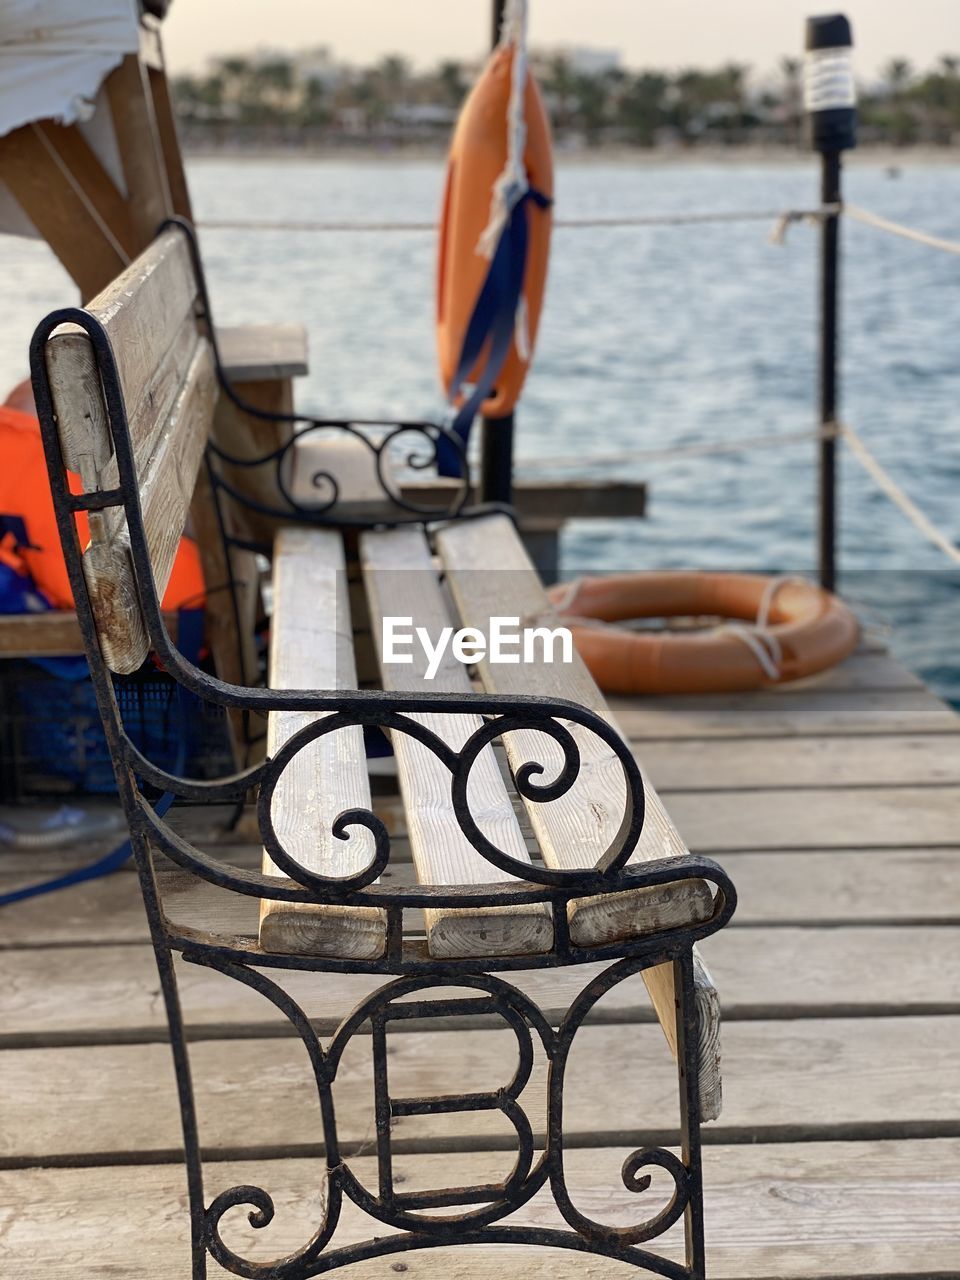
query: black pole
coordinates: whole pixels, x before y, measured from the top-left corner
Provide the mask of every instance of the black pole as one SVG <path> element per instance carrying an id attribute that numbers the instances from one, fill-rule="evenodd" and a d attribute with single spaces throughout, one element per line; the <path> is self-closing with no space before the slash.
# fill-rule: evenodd
<path id="1" fill-rule="evenodd" d="M 822 430 L 829 432 L 836 420 L 837 398 L 837 367 L 839 216 L 832 214 L 823 218 L 821 238 L 820 305 L 820 376 L 819 417 Z M 820 441 L 819 490 L 819 575 L 821 586 L 830 591 L 835 590 L 837 532 L 836 509 L 837 483 L 837 441 L 832 435 L 825 434 Z M 841 194 L 841 152 L 832 150 L 821 155 L 821 200 L 824 205 L 839 203 Z"/>
<path id="2" fill-rule="evenodd" d="M 838 206 L 841 201 L 841 152 L 855 146 L 856 118 L 852 66 L 852 37 L 849 21 L 840 14 L 812 18 L 807 20 L 805 85 L 812 146 L 821 154 L 821 204 Z M 829 434 L 837 421 L 838 392 L 839 214 L 824 215 L 821 225 L 819 390 L 819 419 L 824 435 L 819 444 L 819 501 L 818 540 L 820 584 L 827 590 L 835 590 L 837 574 L 837 440 Z"/>
<path id="3" fill-rule="evenodd" d="M 491 48 L 495 48 L 499 41 L 503 18 L 506 6 L 507 0 L 493 0 L 492 17 Z"/>
<path id="4" fill-rule="evenodd" d="M 481 424 L 481 459 L 480 496 L 483 501 L 511 504 L 513 494 L 513 467 L 514 413 L 499 418 L 483 417 Z M 492 9 L 491 48 L 495 48 L 499 41 L 506 0 L 493 0 Z"/>

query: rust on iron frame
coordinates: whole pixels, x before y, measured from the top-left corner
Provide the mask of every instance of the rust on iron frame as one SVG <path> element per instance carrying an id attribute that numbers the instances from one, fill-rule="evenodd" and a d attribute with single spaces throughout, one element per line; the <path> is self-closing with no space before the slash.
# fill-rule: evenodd
<path id="1" fill-rule="evenodd" d="M 698 1037 L 692 946 L 727 923 L 736 907 L 735 889 L 721 866 L 699 855 L 627 865 L 644 825 L 644 783 L 628 746 L 604 719 L 570 701 L 535 697 L 353 691 L 283 691 L 228 685 L 187 661 L 166 632 L 145 534 L 131 438 L 115 359 L 107 335 L 92 314 L 70 307 L 43 320 L 31 342 L 31 368 L 56 517 L 96 696 L 130 832 L 169 1023 L 182 1123 L 190 1205 L 193 1280 L 204 1280 L 209 1256 L 231 1273 L 255 1280 L 303 1280 L 367 1258 L 456 1244 L 526 1244 L 602 1255 L 675 1280 L 704 1277 Z M 324 1136 L 325 1199 L 315 1233 L 298 1251 L 267 1263 L 243 1257 L 224 1241 L 220 1227 L 225 1214 L 244 1206 L 253 1228 L 267 1228 L 276 1212 L 268 1189 L 234 1185 L 207 1202 L 189 1055 L 174 963 L 176 957 L 218 971 L 252 988 L 282 1012 L 305 1047 L 313 1069 Z M 394 888 L 374 882 L 390 862 L 390 837 L 382 821 L 370 810 L 347 809 L 332 824 L 337 837 L 363 827 L 374 835 L 370 865 L 354 876 L 336 879 L 308 871 L 285 851 L 274 829 L 270 800 L 286 767 L 311 741 L 348 726 L 375 726 L 415 737 L 449 769 L 453 812 L 467 841 L 508 880 L 488 885 Z M 631 1192 L 645 1193 L 657 1168 L 674 1184 L 668 1205 L 630 1228 L 597 1223 L 575 1208 L 564 1172 L 563 1092 L 566 1063 L 577 1031 L 596 1002 L 617 984 L 651 966 L 673 964 L 677 1007 L 680 1156 L 661 1146 L 641 1147 L 623 1163 L 622 1183 Z M 297 711 L 328 713 L 293 736 L 275 756 L 228 778 L 204 780 L 177 777 L 153 765 L 132 745 L 119 714 L 112 675 L 103 659 L 82 565 L 75 515 L 121 507 L 127 524 L 134 578 L 153 653 L 182 687 L 213 705 L 256 712 Z M 469 809 L 469 773 L 486 744 L 521 728 L 541 732 L 561 749 L 563 765 L 552 779 L 535 759 L 515 771 L 514 787 L 525 800 L 550 804 L 576 784 L 581 758 L 566 723 L 578 724 L 603 740 L 620 762 L 627 796 L 619 832 L 593 867 L 568 872 L 520 863 L 484 836 Z M 381 908 L 387 919 L 385 952 L 377 961 L 266 953 L 255 941 L 179 927 L 167 916 L 157 875 L 158 855 L 227 893 L 300 903 Z M 517 1037 L 518 1065 L 509 1085 L 478 1093 L 401 1098 L 390 1095 L 386 1053 L 389 1025 L 401 1018 L 498 1018 Z M 515 1168 L 499 1183 L 400 1193 L 392 1175 L 391 1116 L 498 1110 L 518 1136 Z M 99 371 L 119 479 L 114 489 L 73 494 L 68 487 L 45 364 L 46 340 L 63 323 L 78 324 L 90 338 Z M 554 945 L 545 955 L 438 959 L 431 957 L 423 939 L 404 935 L 404 913 L 422 908 L 509 907 L 533 903 L 552 906 Z M 588 949 L 572 943 L 566 907 L 573 898 L 645 888 L 686 879 L 703 879 L 716 888 L 709 920 Z M 149 797 L 158 789 L 192 802 L 239 801 L 256 788 L 262 844 L 284 877 L 228 866 L 174 831 Z M 346 1043 L 368 1025 L 372 1033 L 378 1186 L 375 1192 L 358 1180 L 340 1146 L 332 1088 Z M 346 1017 L 325 1047 L 301 1006 L 270 976 L 272 970 L 376 974 L 388 980 Z M 505 973 L 609 961 L 584 987 L 555 1027 Z M 530 1077 L 537 1043 L 549 1062 L 545 1144 L 537 1151 L 529 1118 L 518 1100 Z M 481 716 L 480 726 L 456 752 L 416 718 L 428 712 Z M 346 1199 L 393 1232 L 337 1247 L 332 1239 Z M 515 1224 L 506 1220 L 548 1185 L 566 1227 Z M 643 1247 L 684 1218 L 687 1258 L 683 1265 Z M 334 523 L 332 508 L 319 518 Z"/>

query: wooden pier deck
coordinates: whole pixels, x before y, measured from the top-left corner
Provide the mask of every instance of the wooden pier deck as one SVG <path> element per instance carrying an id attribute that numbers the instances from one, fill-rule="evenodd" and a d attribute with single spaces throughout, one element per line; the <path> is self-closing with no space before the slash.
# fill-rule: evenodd
<path id="1" fill-rule="evenodd" d="M 709 1275 L 732 1280 L 960 1276 L 960 719 L 887 654 L 867 649 L 831 674 L 800 687 L 748 696 L 620 702 L 614 708 L 690 846 L 722 860 L 738 885 L 741 905 L 732 926 L 702 948 L 723 998 L 724 1112 L 704 1133 Z M 19 1280 L 180 1279 L 189 1274 L 178 1120 L 158 986 L 134 874 L 121 874 L 0 912 L 0 1110 L 0 1274 Z M 318 1202 L 319 1121 L 302 1049 L 251 993 L 217 974 L 187 968 L 184 979 L 208 1167 L 208 1197 L 235 1183 L 254 1182 L 276 1195 L 277 1217 L 268 1229 L 253 1233 L 238 1210 L 234 1240 L 267 1258 L 298 1248 L 311 1235 Z M 595 1219 L 623 1224 L 650 1215 L 658 1190 L 631 1197 L 620 1184 L 619 1164 L 638 1145 L 672 1140 L 676 1084 L 665 1046 L 638 979 L 602 1001 L 572 1060 L 565 1122 L 572 1198 Z M 486 1115 L 466 1114 L 397 1121 L 397 1176 L 439 1186 L 499 1179 L 512 1165 L 511 1131 Z M 514 1059 L 510 1032 L 411 1027 L 390 1048 L 391 1085 L 408 1095 L 433 1074 L 430 1092 L 490 1087 Z M 410 1254 L 364 1264 L 347 1275 L 492 1280 L 508 1272 L 581 1280 L 635 1273 L 603 1259 L 502 1248 Z M 371 1061 L 359 1043 L 337 1100 L 358 1174 L 371 1178 Z M 324 1030 L 346 1011 L 367 980 L 328 978 L 314 984 L 306 1006 Z M 0 888 L 9 888 L 65 859 L 0 853 Z M 584 976 L 536 975 L 525 984 L 559 1009 Z M 235 834 L 220 843 L 224 856 L 255 860 L 258 851 Z M 341 1239 L 370 1235 L 372 1223 L 344 1212 Z M 542 1097 L 542 1068 L 527 1086 L 531 1099 Z M 676 1257 L 682 1244 L 674 1229 L 663 1249 Z M 554 1221 L 537 1199 L 525 1213 Z"/>

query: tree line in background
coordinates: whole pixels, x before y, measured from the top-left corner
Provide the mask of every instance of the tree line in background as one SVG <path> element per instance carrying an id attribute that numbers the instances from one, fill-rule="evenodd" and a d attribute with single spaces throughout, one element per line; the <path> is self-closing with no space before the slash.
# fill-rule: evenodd
<path id="1" fill-rule="evenodd" d="M 175 102 L 188 145 L 263 143 L 290 145 L 402 144 L 444 140 L 479 67 L 448 61 L 427 72 L 417 72 L 400 56 L 386 57 L 374 67 L 354 68 L 336 62 L 327 48 L 289 55 L 269 54 L 223 57 L 202 74 L 179 76 L 173 83 Z M 802 62 L 784 57 L 775 73 L 757 80 L 747 66 L 732 62 L 713 70 L 688 69 L 675 73 L 654 70 L 626 71 L 611 54 L 609 66 L 588 66 L 590 51 L 531 56 L 559 142 L 592 146 L 608 144 L 642 147 L 752 144 L 798 146 L 803 136 Z M 960 138 L 960 57 L 944 55 L 933 68 L 918 73 L 905 58 L 892 60 L 875 83 L 859 87 L 860 138 L 864 144 L 947 146 Z"/>

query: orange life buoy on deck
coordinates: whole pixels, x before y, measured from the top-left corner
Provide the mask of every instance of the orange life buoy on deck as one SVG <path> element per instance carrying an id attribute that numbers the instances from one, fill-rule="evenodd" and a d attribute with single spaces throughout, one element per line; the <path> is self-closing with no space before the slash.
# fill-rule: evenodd
<path id="1" fill-rule="evenodd" d="M 860 632 L 856 616 L 840 599 L 811 583 L 793 578 L 773 578 L 737 573 L 651 572 L 581 580 L 571 586 L 554 587 L 550 593 L 561 617 L 573 632 L 576 647 L 601 689 L 612 693 L 669 694 L 746 691 L 816 674 L 844 660 L 857 646 Z M 731 620 L 708 630 L 642 632 L 599 625 L 632 619 L 665 617 L 718 618 Z"/>
<path id="2" fill-rule="evenodd" d="M 436 334 L 440 370 L 444 388 L 452 395 L 459 391 L 453 384 L 462 361 L 465 340 L 492 263 L 477 248 L 489 220 L 494 187 L 508 161 L 509 111 L 515 50 L 511 45 L 497 48 L 464 104 L 453 138 L 449 158 L 441 224 L 437 285 Z M 498 419 L 510 413 L 519 398 L 533 354 L 546 282 L 552 221 L 553 169 L 550 129 L 541 94 L 532 74 L 527 72 L 524 101 L 526 132 L 524 162 L 528 183 L 540 202 L 527 201 L 528 241 L 522 291 L 526 309 L 527 351 L 521 352 L 513 341 L 492 392 L 483 403 L 483 413 Z M 478 358 L 466 379 L 476 381 L 484 356 Z"/>

